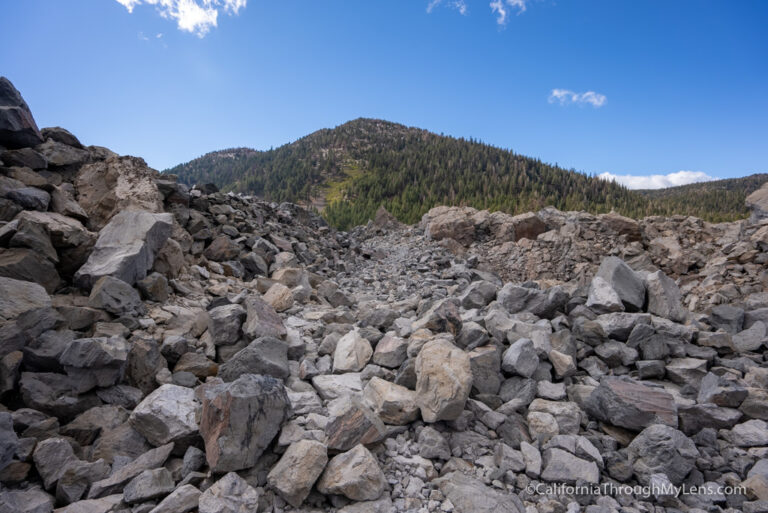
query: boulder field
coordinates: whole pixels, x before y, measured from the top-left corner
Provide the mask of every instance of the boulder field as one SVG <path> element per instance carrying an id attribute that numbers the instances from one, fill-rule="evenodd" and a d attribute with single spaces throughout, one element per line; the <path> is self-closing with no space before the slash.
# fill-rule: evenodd
<path id="1" fill-rule="evenodd" d="M 319 216 L 296 205 L 219 192 L 209 183 L 189 188 L 147 166 L 142 160 L 84 144 L 63 128 L 38 128 L 27 104 L 9 81 L 0 77 L 0 513 L 181 513 L 312 512 L 559 513 L 768 512 L 768 222 L 765 190 L 749 198 L 755 214 L 748 220 L 718 225 L 684 217 L 635 219 L 550 209 L 516 216 L 458 207 L 435 207 L 415 226 L 403 226 L 382 210 L 370 224 L 345 233 L 330 228 Z M 671 494 L 669 486 L 686 487 L 687 493 Z"/>

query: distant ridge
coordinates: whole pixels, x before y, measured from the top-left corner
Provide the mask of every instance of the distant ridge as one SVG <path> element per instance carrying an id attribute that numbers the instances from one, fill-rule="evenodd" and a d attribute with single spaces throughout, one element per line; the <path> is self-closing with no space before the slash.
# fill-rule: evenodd
<path id="1" fill-rule="evenodd" d="M 746 196 L 768 180 L 766 174 L 652 191 L 631 191 L 621 185 L 582 173 L 552 165 L 471 139 L 455 138 L 383 120 L 360 118 L 331 129 L 319 130 L 296 141 L 267 151 L 259 151 L 247 148 L 232 148 L 213 152 L 167 170 L 185 183 L 213 182 L 223 190 L 256 195 L 272 201 L 292 201 L 317 208 L 332 225 L 344 229 L 367 222 L 381 205 L 403 222 L 414 223 L 430 208 L 437 205 L 464 205 L 513 213 L 532 211 L 551 205 L 563 210 L 583 210 L 595 213 L 614 211 L 635 218 L 651 215 L 692 215 L 711 221 L 735 220 L 749 215 L 743 201 Z"/>

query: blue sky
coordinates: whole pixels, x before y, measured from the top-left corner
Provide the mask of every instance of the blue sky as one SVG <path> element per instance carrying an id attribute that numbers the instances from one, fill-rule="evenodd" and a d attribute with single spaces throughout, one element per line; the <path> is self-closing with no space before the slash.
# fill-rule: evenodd
<path id="1" fill-rule="evenodd" d="M 389 0 L 276 0 L 7 0 L 0 7 L 4 22 L 0 37 L 0 73 L 10 78 L 26 97 L 40 126 L 60 125 L 71 130 L 85 143 L 106 146 L 120 153 L 142 156 L 160 170 L 216 149 L 239 146 L 267 149 L 361 116 L 382 118 L 451 135 L 475 138 L 569 168 L 597 174 L 666 176 L 636 180 L 636 185 L 677 183 L 710 177 L 734 177 L 768 170 L 768 1 Z"/>

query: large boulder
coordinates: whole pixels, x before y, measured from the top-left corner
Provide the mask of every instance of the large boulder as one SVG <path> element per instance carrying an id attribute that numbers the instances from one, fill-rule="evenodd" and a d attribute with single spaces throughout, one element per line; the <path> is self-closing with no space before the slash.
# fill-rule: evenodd
<path id="1" fill-rule="evenodd" d="M 319 442 L 311 440 L 301 440 L 290 445 L 276 465 L 272 468 L 267 477 L 268 483 L 277 490 L 286 502 L 297 508 L 302 504 L 309 494 L 312 487 L 322 473 L 328 461 L 327 450 L 326 446 Z"/>
<path id="2" fill-rule="evenodd" d="M 624 261 L 617 257 L 607 257 L 602 262 L 595 275 L 604 279 L 613 289 L 618 295 L 625 307 L 627 311 L 634 312 L 641 311 L 644 305 L 646 292 L 644 283 L 641 277 L 627 265 Z"/>
<path id="3" fill-rule="evenodd" d="M 0 277 L 13 278 L 37 283 L 43 286 L 47 292 L 52 293 L 57 289 L 61 281 L 58 273 L 53 263 L 43 255 L 38 252 L 31 249 L 23 248 L 0 248 Z"/>
<path id="4" fill-rule="evenodd" d="M 71 379 L 74 386 L 79 393 L 84 393 L 96 387 L 107 387 L 118 384 L 123 377 L 128 356 L 129 346 L 124 337 L 114 336 L 112 337 L 103 337 L 76 339 L 69 343 L 59 358 L 59 362 Z"/>
<path id="5" fill-rule="evenodd" d="M 147 166 L 143 159 L 128 156 L 122 157 L 114 157 L 84 165 L 79 171 L 75 180 L 75 186 L 77 190 L 77 201 L 87 214 L 92 227 L 98 229 L 104 226 L 115 214 L 128 210 L 137 210 L 155 213 L 163 212 L 162 197 L 154 180 L 158 173 Z"/>
<path id="6" fill-rule="evenodd" d="M 337 343 L 333 357 L 333 371 L 338 373 L 347 372 L 357 372 L 362 370 L 368 362 L 373 354 L 373 350 L 369 341 L 362 337 L 357 330 L 352 330 L 343 336 Z"/>
<path id="7" fill-rule="evenodd" d="M 7 78 L 0 76 L 0 145 L 9 148 L 17 148 L 34 146 L 43 142 L 43 138 L 36 124 L 28 106 L 19 92 Z"/>
<path id="8" fill-rule="evenodd" d="M 200 407 L 193 389 L 166 383 L 150 394 L 135 408 L 130 417 L 130 421 L 133 428 L 143 435 L 152 445 L 159 446 L 172 442 L 188 442 L 198 431 L 195 411 Z"/>
<path id="9" fill-rule="evenodd" d="M 203 392 L 202 417 L 200 423 L 200 432 L 205 442 L 206 456 L 209 465 L 214 472 L 236 471 L 254 466 L 263 452 L 276 436 L 290 413 L 290 402 L 283 384 L 277 379 L 267 376 L 245 374 L 230 383 L 207 386 Z"/>
<path id="10" fill-rule="evenodd" d="M 246 317 L 245 321 L 242 326 L 243 333 L 252 339 L 266 336 L 278 338 L 286 337 L 287 331 L 280 317 L 272 307 L 261 298 L 255 295 L 251 295 L 245 299 Z"/>
<path id="11" fill-rule="evenodd" d="M 690 471 L 694 468 L 696 460 L 699 456 L 699 452 L 694 443 L 681 432 L 667 425 L 655 424 L 644 429 L 629 445 L 627 449 L 629 460 L 639 482 L 645 485 L 649 484 L 652 474 L 663 473 L 673 484 L 680 485 Z"/>
<path id="12" fill-rule="evenodd" d="M 230 382 L 245 374 L 258 374 L 271 376 L 280 379 L 286 379 L 290 375 L 287 352 L 288 346 L 285 342 L 271 337 L 261 337 L 236 353 L 220 367 L 218 376 L 225 381 Z"/>
<path id="13" fill-rule="evenodd" d="M 447 238 L 453 239 L 466 246 L 470 245 L 474 241 L 475 233 L 475 227 L 468 215 L 476 212 L 475 209 L 452 207 L 435 207 L 425 214 L 421 222 L 426 225 L 426 235 L 435 240 L 439 240 Z"/>
<path id="14" fill-rule="evenodd" d="M 652 424 L 664 424 L 677 428 L 677 407 L 673 396 L 661 388 L 647 386 L 633 380 L 614 377 L 605 377 L 587 399 L 585 405 L 586 412 L 603 422 L 635 431 L 639 431 Z"/>
<path id="15" fill-rule="evenodd" d="M 336 456 L 329 463 L 317 484 L 317 488 L 321 493 L 343 495 L 352 500 L 359 501 L 371 501 L 379 498 L 383 492 L 386 485 L 386 479 L 375 457 L 362 445 L 358 445 L 352 449 Z"/>
<path id="16" fill-rule="evenodd" d="M 90 289 L 97 280 L 103 276 L 112 276 L 132 285 L 147 276 L 147 271 L 152 268 L 156 253 L 162 248 L 171 233 L 173 222 L 172 214 L 157 214 L 135 211 L 123 211 L 113 217 L 101 231 L 91 254 L 86 263 L 75 274 L 75 284 L 85 289 Z"/>
<path id="17" fill-rule="evenodd" d="M 754 224 L 768 218 L 768 182 L 759 189 L 751 193 L 746 199 L 746 205 L 753 211 L 750 219 Z"/>
<path id="18" fill-rule="evenodd" d="M 25 313 L 37 311 L 43 309 L 50 309 L 52 303 L 51 298 L 44 288 L 40 284 L 0 276 L 0 321 L 6 321 L 15 319 Z"/>
<path id="19" fill-rule="evenodd" d="M 88 306 L 95 308 L 102 309 L 116 316 L 137 316 L 144 313 L 146 309 L 136 289 L 127 283 L 117 278 L 110 276 L 104 276 L 96 281 L 89 296 Z"/>
<path id="20" fill-rule="evenodd" d="M 473 379 L 469 355 L 445 339 L 438 338 L 430 341 L 425 344 L 416 359 L 416 386 L 417 400 L 424 422 L 436 422 L 442 420 L 454 420 L 460 416 L 471 389 Z"/>
<path id="21" fill-rule="evenodd" d="M 686 310 L 683 308 L 681 300 L 681 293 L 676 283 L 660 270 L 646 276 L 645 283 L 648 296 L 648 312 L 655 315 L 669 319 L 675 322 L 684 322 L 686 317 Z"/>

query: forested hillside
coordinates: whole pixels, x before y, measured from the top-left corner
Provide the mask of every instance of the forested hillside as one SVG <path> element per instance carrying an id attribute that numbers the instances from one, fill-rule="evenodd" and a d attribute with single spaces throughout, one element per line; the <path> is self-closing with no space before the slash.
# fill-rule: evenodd
<path id="1" fill-rule="evenodd" d="M 358 119 L 332 129 L 320 130 L 295 142 L 265 152 L 239 148 L 214 152 L 166 171 L 179 175 L 183 183 L 213 182 L 224 190 L 258 195 L 270 200 L 299 202 L 316 206 L 331 224 L 342 229 L 366 222 L 381 204 L 406 224 L 415 222 L 430 208 L 437 205 L 467 205 L 479 208 L 517 213 L 535 210 L 551 205 L 563 210 L 583 210 L 598 213 L 614 210 L 632 217 L 676 213 L 693 215 L 717 221 L 744 217 L 745 184 L 734 180 L 724 194 L 702 188 L 693 195 L 686 190 L 679 193 L 638 192 L 573 170 L 568 170 L 473 140 L 459 139 L 380 120 Z M 768 176 L 749 181 L 752 190 Z"/>

